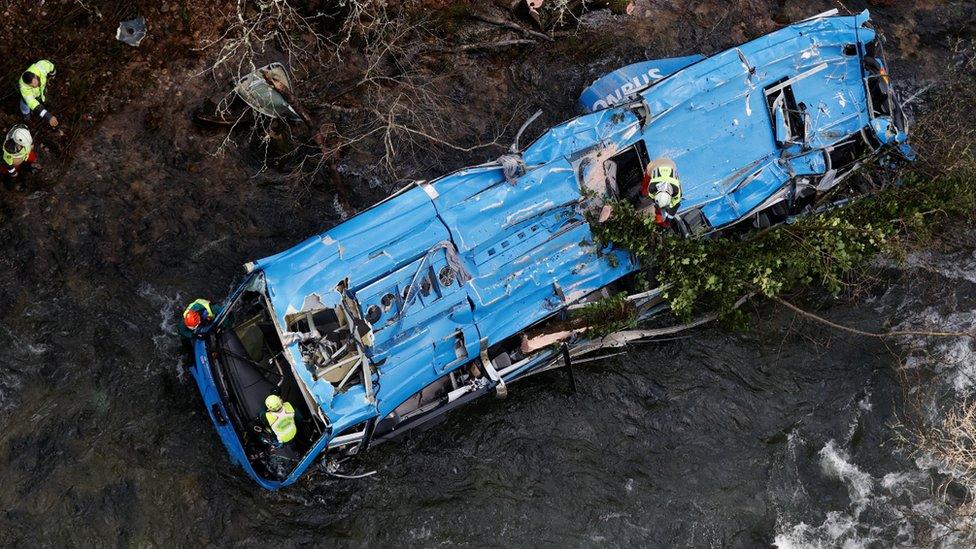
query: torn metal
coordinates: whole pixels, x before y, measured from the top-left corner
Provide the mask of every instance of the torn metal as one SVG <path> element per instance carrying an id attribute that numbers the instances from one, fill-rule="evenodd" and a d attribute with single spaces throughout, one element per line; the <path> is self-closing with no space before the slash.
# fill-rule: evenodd
<path id="1" fill-rule="evenodd" d="M 131 20 L 121 22 L 117 30 L 116 38 L 130 46 L 138 47 L 147 34 L 146 21 L 144 17 L 140 16 Z"/>
<path id="2" fill-rule="evenodd" d="M 195 344 L 196 365 L 192 369 L 220 437 L 234 459 L 262 486 L 272 489 L 294 483 L 321 455 L 346 456 L 391 439 L 486 394 L 505 394 L 516 380 L 632 343 L 666 337 L 690 326 L 627 330 L 599 338 L 571 321 L 570 311 L 624 291 L 639 323 L 668 309 L 659 289 L 636 294 L 628 276 L 642 268 L 627 250 L 597 245 L 586 212 L 613 215 L 604 208 L 610 200 L 638 200 L 645 167 L 654 159 L 669 159 L 681 174 L 683 196 L 673 224 L 684 235 L 710 234 L 744 223 L 759 229 L 841 202 L 836 192 L 866 160 L 912 155 L 900 105 L 891 85 L 879 41 L 866 12 L 850 16 L 824 14 L 712 56 L 652 61 L 616 71 L 587 90 L 581 100 L 589 113 L 552 128 L 523 150 L 517 144 L 504 159 L 408 186 L 366 211 L 279 254 L 248 264 L 247 280 L 229 299 L 223 312 Z M 296 439 L 284 447 L 269 447 L 261 426 L 263 398 L 273 391 L 292 403 L 304 415 Z M 241 81 L 241 96 L 277 116 L 288 111 L 259 76 Z M 291 460 L 286 472 L 268 465 L 269 456 Z"/>

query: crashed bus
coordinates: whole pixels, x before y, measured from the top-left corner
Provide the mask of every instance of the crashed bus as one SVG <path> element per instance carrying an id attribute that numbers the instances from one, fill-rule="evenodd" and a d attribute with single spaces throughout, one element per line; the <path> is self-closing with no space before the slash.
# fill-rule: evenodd
<path id="1" fill-rule="evenodd" d="M 640 63 L 611 74 L 595 83 L 581 98 L 588 113 L 550 129 L 530 145 L 496 162 L 464 169 L 433 181 L 416 183 L 350 219 L 283 252 L 246 265 L 246 279 L 225 301 L 223 311 L 193 341 L 195 363 L 191 370 L 216 429 L 232 460 L 262 487 L 273 490 L 294 483 L 316 462 L 359 454 L 488 394 L 504 396 L 513 382 L 558 367 L 597 351 L 662 333 L 635 329 L 595 338 L 586 331 L 561 329 L 569 311 L 625 291 L 641 322 L 667 309 L 658 291 L 634 293 L 634 275 L 641 267 L 627 250 L 597 244 L 587 215 L 610 201 L 632 197 L 650 160 L 667 157 L 677 165 L 684 190 L 675 225 L 686 235 L 700 237 L 740 228 L 763 228 L 844 200 L 842 190 L 864 162 L 910 156 L 905 118 L 889 80 L 879 38 L 867 13 L 844 16 L 832 12 L 811 18 L 716 55 Z M 285 445 L 269 444 L 263 402 L 272 393 L 291 403 L 300 417 L 295 438 Z"/>

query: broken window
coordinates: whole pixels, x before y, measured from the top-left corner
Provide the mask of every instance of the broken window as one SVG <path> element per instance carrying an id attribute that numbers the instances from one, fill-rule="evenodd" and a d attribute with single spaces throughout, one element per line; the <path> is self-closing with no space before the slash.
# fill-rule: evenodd
<path id="1" fill-rule="evenodd" d="M 829 162 L 829 167 L 834 170 L 843 170 L 854 165 L 868 154 L 875 148 L 865 140 L 865 136 L 871 136 L 870 132 L 861 132 L 860 139 L 856 137 L 846 140 L 828 148 L 826 151 Z"/>
<path id="2" fill-rule="evenodd" d="M 222 330 L 224 339 L 233 338 L 236 358 L 254 364 L 260 371 L 260 375 L 275 384 L 282 376 L 282 364 L 277 360 L 282 348 L 281 342 L 269 313 L 265 298 L 261 292 L 248 290 L 242 293 L 228 312 L 225 319 L 221 324 L 230 328 Z"/>
<path id="3" fill-rule="evenodd" d="M 776 141 L 778 146 L 785 147 L 796 144 L 802 144 L 806 142 L 806 118 L 805 105 L 797 102 L 792 86 L 786 77 L 768 87 L 765 91 L 768 109 L 773 127 Z"/>
<path id="4" fill-rule="evenodd" d="M 645 168 L 649 161 L 646 145 L 640 140 L 604 162 L 604 167 L 607 177 L 607 188 L 617 197 L 638 199 L 643 180 Z"/>
<path id="5" fill-rule="evenodd" d="M 303 384 L 296 378 L 288 360 L 266 295 L 263 276 L 255 276 L 241 292 L 227 305 L 227 309 L 212 333 L 208 335 L 212 372 L 224 402 L 223 407 L 214 403 L 211 412 L 219 423 L 230 421 L 241 440 L 249 460 L 258 474 L 265 478 L 279 480 L 286 476 L 292 467 L 274 467 L 272 463 L 260 459 L 267 447 L 267 421 L 264 415 L 266 398 L 271 394 L 276 394 L 293 406 L 299 418 L 296 422 L 298 433 L 291 442 L 288 455 L 302 455 L 322 434 L 325 424 L 318 409 L 309 406 Z"/>
<path id="6" fill-rule="evenodd" d="M 441 285 L 445 287 L 449 287 L 453 284 L 455 276 L 454 270 L 447 266 L 445 266 L 440 269 L 438 276 L 438 279 Z"/>
<path id="7" fill-rule="evenodd" d="M 872 112 L 872 118 L 880 116 L 892 116 L 894 109 L 894 100 L 890 85 L 889 75 L 883 65 L 875 57 L 865 57 L 863 60 L 863 65 L 865 69 L 865 79 L 869 97 L 869 101 Z"/>
<path id="8" fill-rule="evenodd" d="M 357 384 L 365 384 L 369 394 L 368 361 L 364 349 L 372 345 L 372 331 L 369 324 L 359 316 L 359 306 L 353 298 L 346 294 L 344 284 L 336 288 L 344 296 L 337 307 L 324 306 L 316 294 L 308 297 L 301 311 L 286 317 L 289 332 L 301 334 L 300 350 L 307 367 L 316 379 L 330 382 L 339 393 Z M 374 310 L 367 310 L 367 317 L 380 315 L 379 307 L 374 306 Z"/>

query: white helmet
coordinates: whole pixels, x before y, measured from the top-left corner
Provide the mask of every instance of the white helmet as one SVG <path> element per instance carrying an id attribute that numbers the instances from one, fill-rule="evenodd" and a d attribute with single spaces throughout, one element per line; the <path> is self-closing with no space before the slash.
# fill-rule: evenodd
<path id="1" fill-rule="evenodd" d="M 672 199 L 671 193 L 664 191 L 659 191 L 655 196 L 655 201 L 658 207 L 664 209 L 670 206 Z"/>
<path id="2" fill-rule="evenodd" d="M 25 148 L 30 148 L 33 142 L 31 134 L 26 127 L 19 126 L 12 129 L 8 135 L 8 139 L 12 140 L 18 145 Z"/>

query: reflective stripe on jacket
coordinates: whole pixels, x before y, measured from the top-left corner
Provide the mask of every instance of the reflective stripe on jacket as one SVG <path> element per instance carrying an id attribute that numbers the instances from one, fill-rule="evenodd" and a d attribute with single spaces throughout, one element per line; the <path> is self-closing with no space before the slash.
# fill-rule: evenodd
<path id="1" fill-rule="evenodd" d="M 664 183 L 670 187 L 669 192 L 672 198 L 669 207 L 672 208 L 677 208 L 681 201 L 682 194 L 680 181 L 676 178 L 668 176 L 660 176 L 650 180 L 650 184 L 654 185 L 654 188 L 658 189 L 659 184 Z"/>
<path id="2" fill-rule="evenodd" d="M 211 305 L 209 301 L 204 299 L 197 299 L 188 305 L 183 313 L 184 318 L 192 310 L 197 306 L 202 307 L 205 311 L 207 315 L 207 320 L 212 319 L 214 315 Z"/>
<path id="3" fill-rule="evenodd" d="M 3 150 L 3 162 L 9 166 L 14 166 L 28 160 L 32 151 L 32 147 L 21 147 L 15 144 L 13 146 L 19 149 L 14 152 L 10 151 L 5 143 Z M 12 143 L 12 141 L 8 141 L 8 143 Z"/>
<path id="4" fill-rule="evenodd" d="M 648 164 L 645 170 L 643 179 L 640 189 L 640 196 L 647 198 L 653 198 L 653 194 L 660 191 L 657 187 L 659 183 L 666 183 L 672 187 L 669 193 L 680 202 L 681 195 L 681 185 L 674 162 L 669 159 L 658 159 Z"/>
<path id="5" fill-rule="evenodd" d="M 280 410 L 276 412 L 267 411 L 265 416 L 273 432 L 281 443 L 286 443 L 292 440 L 297 434 L 297 426 L 295 422 L 295 412 L 293 407 L 290 403 L 285 402 Z"/>

